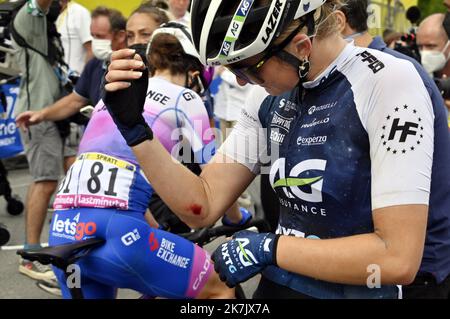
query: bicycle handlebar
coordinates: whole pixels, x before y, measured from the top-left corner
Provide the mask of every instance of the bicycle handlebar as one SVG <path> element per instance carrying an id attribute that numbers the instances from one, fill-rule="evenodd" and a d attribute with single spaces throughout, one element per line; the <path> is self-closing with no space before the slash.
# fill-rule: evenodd
<path id="1" fill-rule="evenodd" d="M 205 228 L 188 233 L 177 234 L 201 246 L 206 244 L 219 237 L 224 236 L 228 237 L 239 231 L 255 227 L 257 228 L 259 232 L 266 232 L 270 231 L 270 227 L 267 222 L 263 218 L 259 218 L 255 217 L 247 223 L 243 225 L 239 226 L 228 226 L 222 225 L 214 227 Z"/>

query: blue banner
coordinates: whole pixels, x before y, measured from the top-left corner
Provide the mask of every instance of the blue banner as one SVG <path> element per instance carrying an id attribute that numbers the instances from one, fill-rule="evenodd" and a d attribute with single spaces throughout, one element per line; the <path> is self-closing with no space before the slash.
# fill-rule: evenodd
<path id="1" fill-rule="evenodd" d="M 16 83 L 10 84 L 5 84 L 0 86 L 1 103 L 0 116 L 0 158 L 6 158 L 15 156 L 23 151 L 23 146 L 20 138 L 20 134 L 15 122 L 14 113 L 14 108 L 17 101 L 19 89 L 18 80 Z"/>

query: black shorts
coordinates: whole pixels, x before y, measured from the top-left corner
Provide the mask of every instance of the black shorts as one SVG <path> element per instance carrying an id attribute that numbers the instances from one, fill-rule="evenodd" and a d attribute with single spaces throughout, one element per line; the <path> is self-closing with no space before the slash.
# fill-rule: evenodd
<path id="1" fill-rule="evenodd" d="M 450 275 L 442 282 L 438 284 L 434 276 L 430 274 L 418 274 L 415 279 L 413 283 L 407 286 L 402 286 L 403 295 L 403 299 L 450 299 Z"/>

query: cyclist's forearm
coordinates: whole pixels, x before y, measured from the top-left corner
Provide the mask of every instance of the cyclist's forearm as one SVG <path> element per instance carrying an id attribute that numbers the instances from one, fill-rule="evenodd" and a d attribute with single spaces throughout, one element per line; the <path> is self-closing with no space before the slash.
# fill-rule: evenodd
<path id="1" fill-rule="evenodd" d="M 88 101 L 75 93 L 71 93 L 58 101 L 52 105 L 42 110 L 42 115 L 44 116 L 44 120 L 49 121 L 57 121 L 65 119 L 77 113 L 86 105 Z"/>
<path id="2" fill-rule="evenodd" d="M 161 198 L 170 208 L 175 213 L 191 226 L 203 227 L 203 223 L 208 223 L 211 217 L 210 204 L 210 197 L 207 185 L 202 178 L 195 175 L 185 167 L 179 163 L 175 162 L 158 140 L 154 140 L 144 142 L 132 148 L 146 176 L 149 180 L 155 190 Z"/>
<path id="3" fill-rule="evenodd" d="M 289 236 L 282 236 L 279 241 L 277 255 L 278 266 L 283 269 L 309 277 L 325 281 L 344 284 L 359 285 L 365 285 L 373 268 L 379 268 L 382 282 L 391 284 L 395 282 L 400 285 L 398 276 L 392 269 L 402 269 L 401 259 L 394 256 L 390 256 L 383 242 L 374 234 L 366 234 L 338 239 L 322 240 L 297 238 Z"/>
<path id="4" fill-rule="evenodd" d="M 409 284 L 414 278 L 419 268 L 423 251 L 427 219 L 427 207 L 415 205 L 405 205 L 392 208 L 383 209 L 383 214 L 379 213 L 374 223 L 376 231 L 372 233 L 325 240 L 298 238 L 290 236 L 282 236 L 279 240 L 277 248 L 277 262 L 279 267 L 284 269 L 310 277 L 326 281 L 345 284 L 366 285 L 368 279 L 373 279 L 378 276 L 381 284 Z"/>

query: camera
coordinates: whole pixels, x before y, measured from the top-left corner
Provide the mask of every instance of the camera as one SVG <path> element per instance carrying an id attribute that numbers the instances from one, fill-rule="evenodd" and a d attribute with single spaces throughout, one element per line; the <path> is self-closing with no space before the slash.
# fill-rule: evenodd
<path id="1" fill-rule="evenodd" d="M 409 32 L 411 33 L 404 34 L 401 38 L 399 42 L 398 40 L 395 44 L 394 50 L 395 50 L 408 56 L 412 58 L 413 58 L 420 63 L 421 62 L 421 58 L 418 46 L 416 40 L 416 34 L 414 29 L 413 29 Z"/>
<path id="2" fill-rule="evenodd" d="M 435 78 L 434 80 L 439 90 L 442 95 L 442 97 L 446 100 L 450 99 L 450 78 Z"/>
<path id="3" fill-rule="evenodd" d="M 395 50 L 413 58 L 419 62 L 421 62 L 421 58 L 419 50 L 417 43 L 416 31 L 416 27 L 421 17 L 421 11 L 417 6 L 413 6 L 408 9 L 406 13 L 406 17 L 410 22 L 413 26 L 409 32 L 405 34 L 401 37 L 400 41 L 396 42 L 394 50 Z"/>

